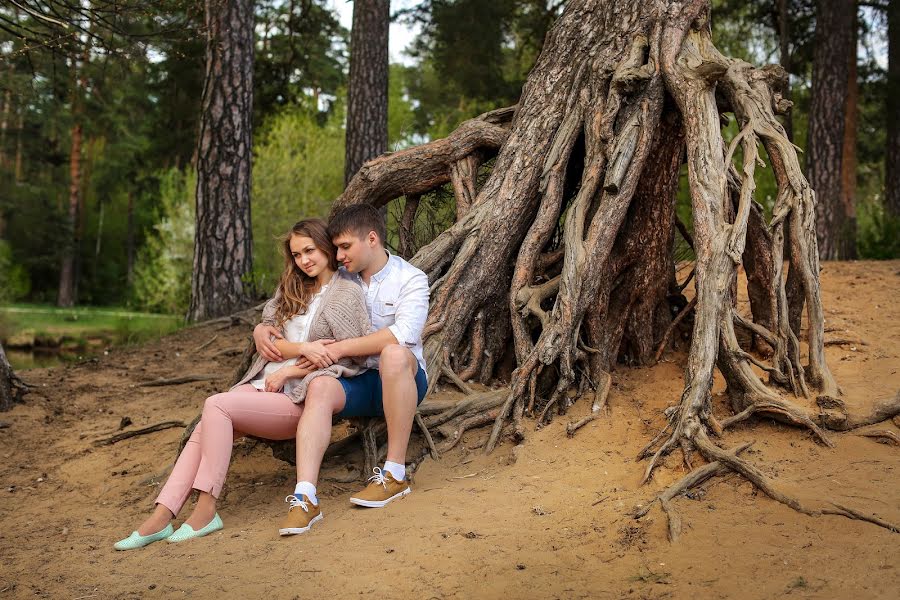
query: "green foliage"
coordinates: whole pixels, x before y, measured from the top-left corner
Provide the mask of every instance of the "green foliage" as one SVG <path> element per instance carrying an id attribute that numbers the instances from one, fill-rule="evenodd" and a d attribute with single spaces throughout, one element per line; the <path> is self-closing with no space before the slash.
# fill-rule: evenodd
<path id="1" fill-rule="evenodd" d="M 348 62 L 349 32 L 341 26 L 337 17 L 324 0 L 312 0 L 288 3 L 281 0 L 260 0 L 255 3 L 257 42 L 257 50 L 254 67 L 254 87 L 255 123 L 259 124 L 282 107 L 304 102 L 311 97 L 317 103 L 320 98 L 333 106 L 341 88 L 345 85 Z"/>
<path id="2" fill-rule="evenodd" d="M 398 64 L 392 64 L 389 68 L 388 113 L 388 134 L 389 150 L 394 151 L 408 147 L 416 143 L 415 118 L 415 112 L 407 92 L 409 71 L 406 67 Z"/>
<path id="3" fill-rule="evenodd" d="M 256 144 L 253 176 L 252 213 L 254 248 L 254 267 L 253 282 L 258 290 L 265 292 L 272 290 L 283 267 L 283 260 L 279 248 L 278 238 L 286 233 L 296 221 L 309 217 L 326 217 L 331 204 L 343 189 L 344 136 L 341 111 L 335 111 L 321 126 L 318 122 L 318 113 L 309 107 L 291 106 L 276 114 L 266 125 Z"/>
<path id="4" fill-rule="evenodd" d="M 489 110 L 515 103 L 528 73 L 537 57 L 546 34 L 564 3 L 549 3 L 544 0 L 496 0 L 488 3 L 481 0 L 426 0 L 414 9 L 403 12 L 403 19 L 421 24 L 424 31 L 406 52 L 418 60 L 416 67 L 407 69 L 406 78 L 409 96 L 415 100 L 416 133 L 432 138 L 444 137 L 462 121 Z"/>
<path id="5" fill-rule="evenodd" d="M 159 210 L 153 234 L 149 236 L 144 246 L 138 253 L 134 269 L 134 284 L 132 289 L 131 304 L 143 310 L 173 314 L 185 314 L 189 305 L 194 242 L 195 218 L 195 206 L 194 197 L 197 177 L 193 171 L 183 172 L 174 168 L 160 175 Z"/>
<path id="6" fill-rule="evenodd" d="M 4 303 L 18 300 L 27 296 L 30 291 L 31 284 L 29 276 L 27 272 L 23 266 L 14 262 L 11 250 L 8 243 L 0 239 L 0 303 Z"/>
<path id="7" fill-rule="evenodd" d="M 893 259 L 900 258 L 900 219 L 893 218 L 885 212 L 883 203 L 868 199 L 857 206 L 857 219 L 858 233 L 857 248 L 861 259 Z"/>

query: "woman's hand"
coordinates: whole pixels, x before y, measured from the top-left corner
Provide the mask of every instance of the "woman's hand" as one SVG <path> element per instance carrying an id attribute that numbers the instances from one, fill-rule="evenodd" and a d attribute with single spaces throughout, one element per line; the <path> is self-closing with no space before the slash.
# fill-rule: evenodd
<path id="1" fill-rule="evenodd" d="M 318 340 L 316 341 L 303 343 L 300 348 L 300 352 L 304 357 L 308 359 L 311 364 L 319 368 L 325 368 L 332 365 L 333 361 L 327 349 L 327 344 L 333 340 Z"/>
<path id="2" fill-rule="evenodd" d="M 260 323 L 254 328 L 253 337 L 257 352 L 267 360 L 271 362 L 279 362 L 283 360 L 281 353 L 274 344 L 271 338 L 283 339 L 283 336 L 279 330 L 273 326 Z"/>
<path id="3" fill-rule="evenodd" d="M 265 392 L 278 392 L 282 390 L 288 379 L 304 376 L 299 368 L 295 366 L 284 366 L 265 378 Z"/>

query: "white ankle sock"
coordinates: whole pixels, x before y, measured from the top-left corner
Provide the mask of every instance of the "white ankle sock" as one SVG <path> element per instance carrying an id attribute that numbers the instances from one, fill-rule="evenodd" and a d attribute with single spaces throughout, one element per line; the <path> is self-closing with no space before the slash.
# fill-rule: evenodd
<path id="1" fill-rule="evenodd" d="M 299 499 L 301 495 L 305 495 L 314 505 L 318 506 L 318 500 L 316 494 L 316 487 L 311 482 L 301 481 L 296 484 L 294 494 Z"/>
<path id="2" fill-rule="evenodd" d="M 383 470 L 391 473 L 395 480 L 399 482 L 405 480 L 405 465 L 389 461 L 386 461 Z"/>

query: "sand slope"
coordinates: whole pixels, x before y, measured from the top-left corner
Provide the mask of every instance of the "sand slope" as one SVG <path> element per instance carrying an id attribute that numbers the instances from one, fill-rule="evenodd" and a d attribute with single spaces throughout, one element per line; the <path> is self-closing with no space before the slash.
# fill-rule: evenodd
<path id="1" fill-rule="evenodd" d="M 0 598 L 345 598 L 696 598 L 896 598 L 900 583 L 900 534 L 836 516 L 810 518 L 771 501 L 735 475 L 712 481 L 696 494 L 674 501 L 686 527 L 677 545 L 666 541 L 664 515 L 656 508 L 638 522 L 626 512 L 684 473 L 676 455 L 648 486 L 637 487 L 643 466 L 633 458 L 662 424 L 661 409 L 679 399 L 683 356 L 671 355 L 654 368 L 616 370 L 609 418 L 589 424 L 572 439 L 565 438 L 564 424 L 590 410 L 584 402 L 540 432 L 532 432 L 513 462 L 509 443 L 490 456 L 469 448 L 483 442 L 487 430 L 471 431 L 460 446 L 437 463 L 427 459 L 415 478 L 413 495 L 382 510 L 356 509 L 346 501 L 358 484 L 338 483 L 358 464 L 359 456 L 340 457 L 326 465 L 321 491 L 325 520 L 308 535 L 281 540 L 276 533 L 293 480 L 292 468 L 271 458 L 267 449 L 248 442 L 238 443 L 220 512 L 227 527 L 220 533 L 176 547 L 161 542 L 139 551 L 116 553 L 110 545 L 141 522 L 174 455 L 181 430 L 171 429 L 96 449 L 91 441 L 117 430 L 121 416 L 129 416 L 137 427 L 175 418 L 189 420 L 220 383 L 198 383 L 159 388 L 134 388 L 133 383 L 188 372 L 212 372 L 227 380 L 236 358 L 212 358 L 220 350 L 241 346 L 247 330 L 188 329 L 138 349 L 116 349 L 100 360 L 61 368 L 24 372 L 25 379 L 40 387 L 20 406 L 0 417 L 11 425 L 0 433 Z M 849 433 L 833 435 L 835 450 L 816 444 L 807 432 L 756 419 L 726 434 L 725 446 L 756 439 L 748 458 L 801 494 L 827 496 L 900 524 L 900 449 Z M 900 390 L 900 262 L 825 264 L 822 277 L 828 338 L 861 342 L 827 347 L 828 360 L 849 401 L 865 403 Z M 216 342 L 198 353 L 191 351 L 216 334 Z M 899 431 L 890 421 L 879 427 Z"/>

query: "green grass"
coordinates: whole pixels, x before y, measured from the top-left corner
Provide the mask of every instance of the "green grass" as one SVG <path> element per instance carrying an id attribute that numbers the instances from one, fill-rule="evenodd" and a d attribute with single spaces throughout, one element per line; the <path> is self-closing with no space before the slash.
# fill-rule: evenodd
<path id="1" fill-rule="evenodd" d="M 115 344 L 132 344 L 161 336 L 176 330 L 184 324 L 181 316 L 140 313 L 112 307 L 90 307 L 60 308 L 46 305 L 24 304 L 0 305 L 0 340 L 24 332 L 32 332 L 38 338 L 60 338 L 76 345 L 83 344 L 89 339 L 101 338 Z"/>

